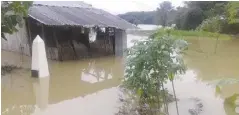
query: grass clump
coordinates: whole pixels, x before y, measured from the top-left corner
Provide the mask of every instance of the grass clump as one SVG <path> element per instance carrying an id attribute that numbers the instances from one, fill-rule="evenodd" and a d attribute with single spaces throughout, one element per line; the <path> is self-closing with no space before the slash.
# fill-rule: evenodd
<path id="1" fill-rule="evenodd" d="M 215 33 L 203 31 L 197 31 L 191 30 L 189 31 L 183 30 L 169 29 L 171 30 L 165 29 L 158 29 L 154 34 L 154 35 L 159 36 L 161 36 L 169 34 L 173 36 L 182 37 L 180 38 L 188 37 L 186 38 L 190 37 L 188 38 L 193 37 L 199 37 L 212 38 L 216 38 L 218 37 L 219 39 L 223 39 L 227 40 L 233 38 L 230 35 L 226 34 Z"/>

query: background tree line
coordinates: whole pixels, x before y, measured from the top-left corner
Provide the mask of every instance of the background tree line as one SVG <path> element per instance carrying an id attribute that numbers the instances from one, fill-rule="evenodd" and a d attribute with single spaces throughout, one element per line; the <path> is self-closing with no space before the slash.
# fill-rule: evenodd
<path id="1" fill-rule="evenodd" d="M 124 14 L 120 14 L 119 16 L 124 19 L 130 22 L 130 23 L 139 24 L 155 24 L 165 26 L 169 26 L 172 24 L 176 24 L 176 28 L 178 29 L 187 30 L 199 30 L 212 32 L 216 32 L 232 34 L 238 34 L 239 32 L 239 2 L 235 1 L 190 1 L 184 2 L 184 6 L 182 7 L 176 7 L 176 8 L 172 6 L 171 2 L 167 1 L 165 1 L 158 5 L 160 6 L 154 11 L 144 12 L 129 12 Z"/>

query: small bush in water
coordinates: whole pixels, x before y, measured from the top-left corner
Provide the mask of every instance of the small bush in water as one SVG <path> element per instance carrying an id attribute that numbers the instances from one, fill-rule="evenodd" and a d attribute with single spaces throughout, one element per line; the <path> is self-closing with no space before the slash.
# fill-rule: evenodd
<path id="1" fill-rule="evenodd" d="M 175 74 L 179 74 L 184 73 L 186 68 L 181 55 L 187 46 L 187 42 L 183 40 L 178 39 L 168 36 L 155 36 L 143 41 L 138 41 L 134 43 L 134 46 L 127 50 L 128 55 L 127 60 L 126 73 L 125 78 L 123 82 L 123 87 L 131 92 L 131 94 L 139 98 L 138 102 L 140 106 L 144 108 L 149 108 L 143 110 L 149 110 L 151 114 L 158 114 L 162 112 L 160 110 L 165 103 L 166 97 L 165 95 L 168 95 L 167 91 L 164 90 L 163 84 L 168 80 L 173 81 Z M 141 108 L 141 111 L 137 111 L 142 114 L 144 113 Z"/>

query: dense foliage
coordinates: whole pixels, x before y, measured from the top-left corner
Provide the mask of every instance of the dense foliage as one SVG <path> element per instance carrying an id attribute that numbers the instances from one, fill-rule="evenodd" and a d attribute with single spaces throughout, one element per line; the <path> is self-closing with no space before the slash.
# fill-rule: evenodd
<path id="1" fill-rule="evenodd" d="M 131 23 L 138 24 L 157 24 L 164 25 L 164 26 L 173 24 L 177 12 L 176 11 L 170 2 L 161 2 L 163 3 L 159 4 L 159 8 L 156 9 L 156 11 L 150 11 L 146 12 L 142 11 L 143 12 L 130 12 L 123 14 L 119 14 L 118 16 L 126 20 Z"/>
<path id="2" fill-rule="evenodd" d="M 229 2 L 226 7 L 227 8 L 228 20 L 230 24 L 234 24 L 237 23 L 238 25 L 239 21 L 239 2 L 234 2 L 236 1 L 232 2 Z"/>
<path id="3" fill-rule="evenodd" d="M 2 1 L 1 4 L 1 37 L 6 40 L 5 34 L 13 34 L 13 33 L 18 31 L 16 26 L 22 27 L 23 25 L 23 19 L 26 15 L 27 16 L 28 9 L 32 3 L 33 2 L 27 1 L 11 1 L 13 2 L 7 1 Z"/>
<path id="4" fill-rule="evenodd" d="M 186 4 L 182 7 L 179 7 L 175 8 L 172 6 L 170 2 L 166 1 L 167 2 L 162 2 L 156 10 L 149 13 L 145 12 L 142 16 L 140 13 L 137 17 L 133 15 L 138 12 L 136 12 L 129 14 L 121 14 L 120 17 L 125 19 L 129 21 L 130 20 L 139 20 L 148 19 L 147 23 L 144 23 L 144 21 L 139 21 L 139 23 L 146 24 L 159 24 L 165 26 L 169 26 L 174 23 L 175 24 L 176 24 L 177 29 L 186 30 L 193 30 L 197 29 L 199 30 L 213 32 L 217 32 L 231 34 L 238 34 L 239 32 L 239 2 L 235 1 L 191 1 L 183 2 Z M 124 18 L 126 17 L 131 17 L 129 18 Z M 154 16 L 151 14 L 155 14 Z"/>
<path id="5" fill-rule="evenodd" d="M 153 110 L 154 112 L 149 114 L 157 113 L 161 112 L 160 109 L 165 101 L 165 97 L 166 92 L 165 92 L 163 84 L 168 80 L 173 81 L 174 75 L 184 73 L 185 71 L 185 66 L 181 55 L 183 50 L 188 46 L 186 41 L 166 36 L 155 36 L 146 40 L 135 42 L 134 46 L 128 50 L 128 56 L 126 69 L 126 73 L 123 85 L 126 89 L 130 90 L 132 94 L 139 97 L 139 104 L 144 107 L 147 106 L 149 110 Z"/>
<path id="6" fill-rule="evenodd" d="M 156 12 L 155 11 L 151 11 L 145 12 L 147 11 L 144 11 L 140 12 L 130 12 L 123 14 L 121 14 L 117 15 L 131 23 L 136 24 L 136 25 L 139 24 L 151 24 L 156 23 L 156 18 L 155 20 L 156 16 Z"/>
<path id="7" fill-rule="evenodd" d="M 222 32 L 223 25 L 224 27 L 226 24 L 225 20 L 221 19 L 221 17 L 219 16 L 214 16 L 216 17 L 212 17 L 205 20 L 197 27 L 197 30 L 199 30 L 211 32 L 218 32 L 218 33 Z"/>
<path id="8" fill-rule="evenodd" d="M 157 12 L 159 17 L 159 24 L 163 26 L 167 26 L 168 24 L 168 20 L 169 14 L 173 9 L 172 3 L 168 1 L 166 1 L 162 2 L 159 6 L 159 8 L 157 8 Z"/>

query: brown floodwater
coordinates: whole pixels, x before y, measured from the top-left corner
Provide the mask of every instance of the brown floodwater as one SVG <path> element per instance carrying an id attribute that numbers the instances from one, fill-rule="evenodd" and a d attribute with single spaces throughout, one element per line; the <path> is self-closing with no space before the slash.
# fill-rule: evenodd
<path id="1" fill-rule="evenodd" d="M 24 67 L 22 69 L 18 69 L 9 74 L 2 76 L 1 81 L 2 105 L 2 115 L 17 115 L 21 114 L 26 115 L 112 115 L 117 112 L 120 105 L 119 96 L 120 92 L 118 86 L 120 85 L 124 69 L 124 59 L 112 57 L 106 57 L 102 58 L 60 62 L 48 60 L 49 62 L 50 77 L 38 79 L 30 77 L 30 67 L 31 59 L 26 56 L 22 56 L 15 53 L 2 50 L 2 64 L 13 64 Z M 239 79 L 239 39 L 225 40 L 220 40 L 215 54 L 215 40 L 206 38 L 197 38 L 193 39 L 186 39 L 190 44 L 189 49 L 184 57 L 188 69 L 185 75 L 180 75 L 175 82 L 176 93 L 179 100 L 179 109 L 180 115 L 191 115 L 188 109 L 194 109 L 199 102 L 203 105 L 202 110 L 199 115 L 237 115 L 233 108 L 224 104 L 224 98 L 225 98 L 239 92 L 239 84 L 227 85 L 222 88 L 221 94 L 215 94 L 215 86 L 207 84 L 212 81 L 222 78 L 234 78 Z M 169 106 L 170 115 L 176 115 L 175 103 L 170 103 Z M 132 46 L 131 39 L 139 39 L 139 36 L 128 35 L 128 46 Z M 167 88 L 172 92 L 171 84 L 167 83 Z"/>

